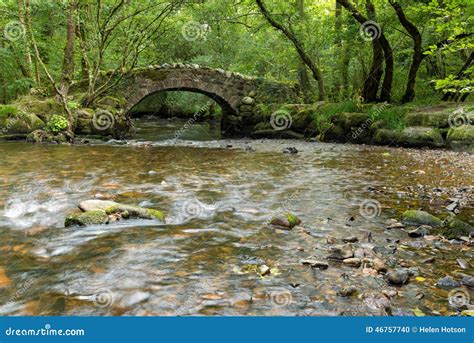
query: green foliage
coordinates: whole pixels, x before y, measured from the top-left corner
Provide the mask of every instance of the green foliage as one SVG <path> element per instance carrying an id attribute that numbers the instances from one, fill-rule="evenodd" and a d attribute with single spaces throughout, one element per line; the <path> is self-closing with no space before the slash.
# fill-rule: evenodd
<path id="1" fill-rule="evenodd" d="M 47 125 L 47 130 L 54 134 L 56 134 L 62 132 L 68 128 L 68 122 L 66 118 L 60 115 L 52 115 Z"/>

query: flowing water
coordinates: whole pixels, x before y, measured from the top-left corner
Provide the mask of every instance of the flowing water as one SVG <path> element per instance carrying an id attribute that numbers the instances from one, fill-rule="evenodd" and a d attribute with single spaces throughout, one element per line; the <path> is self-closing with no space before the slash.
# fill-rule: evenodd
<path id="1" fill-rule="evenodd" d="M 436 279 L 460 270 L 455 258 L 473 261 L 473 248 L 443 241 L 411 238 L 401 229 L 386 230 L 387 220 L 399 217 L 404 209 L 421 207 L 444 216 L 449 197 L 460 193 L 468 201 L 462 212 L 472 224 L 474 155 L 460 153 L 287 141 L 269 141 L 219 140 L 218 127 L 206 124 L 189 125 L 175 141 L 176 134 L 187 122 L 164 121 L 137 123 L 141 129 L 137 140 L 96 145 L 34 145 L 17 142 L 0 144 L 0 315 L 361 315 L 386 314 L 389 305 L 393 314 L 413 314 L 413 308 L 428 314 L 453 314 L 448 302 L 448 291 L 435 287 Z M 327 270 L 312 269 L 299 261 L 313 254 L 323 261 L 330 246 L 326 242 L 329 236 L 339 239 L 353 235 L 358 237 L 360 246 L 376 249 L 382 258 L 417 268 L 418 278 L 412 277 L 409 284 L 397 289 L 399 294 L 390 301 L 381 292 L 390 289 L 382 275 L 371 275 L 357 269 L 331 261 Z M 142 220 L 123 221 L 101 226 L 64 228 L 64 218 L 80 201 L 95 197 L 109 197 L 119 202 L 159 209 L 167 214 L 166 224 Z M 272 216 L 285 211 L 293 212 L 301 218 L 303 224 L 291 231 L 276 230 L 267 224 Z M 344 285 L 356 285 L 359 294 L 342 298 L 336 292 Z M 270 274 L 260 275 L 255 268 L 263 263 L 272 269 Z M 299 154 L 282 154 L 282 148 L 296 146 Z M 430 255 L 436 258 L 433 263 L 422 263 Z M 472 275 L 473 269 L 462 271 Z"/>

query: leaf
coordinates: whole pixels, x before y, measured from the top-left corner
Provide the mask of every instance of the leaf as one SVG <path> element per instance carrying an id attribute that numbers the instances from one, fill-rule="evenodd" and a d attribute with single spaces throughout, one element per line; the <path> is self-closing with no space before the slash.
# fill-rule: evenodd
<path id="1" fill-rule="evenodd" d="M 417 307 L 418 308 L 412 309 L 414 315 L 418 317 L 426 316 L 425 315 L 425 313 Z"/>
<path id="2" fill-rule="evenodd" d="M 465 310 L 461 312 L 461 315 L 466 316 L 470 316 L 470 317 L 474 316 L 474 310 Z"/>
<path id="3" fill-rule="evenodd" d="M 416 280 L 417 281 L 422 282 L 426 281 L 426 278 L 422 277 L 419 277 L 419 276 L 415 278 Z"/>
<path id="4" fill-rule="evenodd" d="M 392 155 L 388 152 L 384 152 L 383 154 L 382 152 L 382 156 L 390 156 Z"/>

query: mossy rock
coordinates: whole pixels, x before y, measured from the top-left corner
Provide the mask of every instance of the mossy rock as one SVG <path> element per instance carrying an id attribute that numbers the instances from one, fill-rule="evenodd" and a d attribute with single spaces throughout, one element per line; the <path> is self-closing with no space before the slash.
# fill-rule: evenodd
<path id="1" fill-rule="evenodd" d="M 449 113 L 437 112 L 413 112 L 406 114 L 404 120 L 407 126 L 419 126 L 439 128 L 444 128 L 448 127 Z"/>
<path id="2" fill-rule="evenodd" d="M 2 133 L 6 135 L 15 134 L 28 134 L 33 131 L 43 128 L 45 124 L 39 117 L 32 113 L 27 113 L 21 110 L 14 106 L 0 106 L 0 128 Z"/>
<path id="3" fill-rule="evenodd" d="M 124 97 L 116 97 L 108 95 L 96 101 L 97 105 L 101 107 L 107 107 L 109 108 L 120 109 L 124 107 L 127 101 Z"/>
<path id="4" fill-rule="evenodd" d="M 399 144 L 403 146 L 412 147 L 428 147 L 437 148 L 445 146 L 445 142 L 439 130 L 439 129 L 427 127 L 407 127 L 400 133 L 400 137 Z"/>
<path id="5" fill-rule="evenodd" d="M 450 148 L 457 150 L 465 150 L 469 151 L 474 152 L 474 126 L 470 125 L 464 125 L 456 127 L 449 129 L 447 136 L 447 143 Z"/>
<path id="6" fill-rule="evenodd" d="M 54 134 L 44 130 L 36 130 L 28 134 L 26 138 L 28 142 L 37 143 L 45 143 L 62 144 L 67 143 L 72 140 L 72 137 L 68 137 L 70 136 L 65 132 Z"/>
<path id="7" fill-rule="evenodd" d="M 96 210 L 94 211 L 90 211 L 79 213 L 75 213 L 70 215 L 66 217 L 65 222 L 65 227 L 75 226 L 79 226 L 100 225 L 109 223 L 109 218 L 106 212 L 102 210 Z"/>
<path id="8" fill-rule="evenodd" d="M 401 138 L 400 137 L 400 133 L 396 131 L 388 129 L 377 129 L 373 137 L 373 141 L 375 144 L 382 145 L 387 145 L 398 144 L 398 142 Z"/>
<path id="9" fill-rule="evenodd" d="M 443 221 L 439 218 L 425 211 L 417 210 L 406 210 L 402 215 L 402 222 L 407 225 L 428 225 L 434 228 L 443 227 Z"/>
<path id="10" fill-rule="evenodd" d="M 341 113 L 341 117 L 342 125 L 346 130 L 353 128 L 365 127 L 368 128 L 373 121 L 368 114 L 364 113 L 352 113 L 349 112 L 345 113 Z"/>
<path id="11" fill-rule="evenodd" d="M 440 234 L 449 239 L 460 239 L 461 236 L 468 237 L 472 234 L 474 234 L 474 227 L 468 223 L 465 222 L 454 217 L 452 217 L 445 221 L 445 226 L 439 230 Z"/>
<path id="12" fill-rule="evenodd" d="M 347 138 L 344 130 L 341 126 L 337 125 L 332 125 L 324 131 L 321 135 L 321 141 L 326 142 L 341 142 L 343 143 L 347 142 Z"/>
<path id="13" fill-rule="evenodd" d="M 120 213 L 127 213 L 127 218 L 136 218 L 152 220 L 158 220 L 162 222 L 165 220 L 165 216 L 163 212 L 157 210 L 138 207 L 129 205 L 117 204 L 117 205 L 110 207 L 105 211 L 108 215 Z"/>
<path id="14" fill-rule="evenodd" d="M 300 224 L 301 224 L 301 220 L 294 214 L 290 213 L 286 213 L 283 215 L 274 216 L 271 220 L 270 223 L 271 225 L 279 228 L 288 229 L 292 229 L 296 226 Z"/>

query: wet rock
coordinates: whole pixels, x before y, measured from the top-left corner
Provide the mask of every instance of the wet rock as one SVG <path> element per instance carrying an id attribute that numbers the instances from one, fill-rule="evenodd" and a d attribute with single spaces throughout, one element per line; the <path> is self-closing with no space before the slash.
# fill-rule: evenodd
<path id="1" fill-rule="evenodd" d="M 422 225 L 415 229 L 408 232 L 408 235 L 413 238 L 424 237 L 424 236 L 429 234 L 429 229 L 427 229 L 432 227 L 426 225 Z"/>
<path id="2" fill-rule="evenodd" d="M 461 283 L 455 280 L 451 277 L 449 276 L 445 276 L 437 281 L 436 285 L 441 288 L 447 289 L 452 288 L 460 287 L 461 285 Z"/>
<path id="3" fill-rule="evenodd" d="M 389 299 L 396 297 L 398 294 L 399 293 L 395 290 L 389 289 L 387 290 L 382 290 L 382 294 L 383 294 Z"/>
<path id="4" fill-rule="evenodd" d="M 443 221 L 427 212 L 419 210 L 407 210 L 402 215 L 402 223 L 409 225 L 428 225 L 432 227 L 440 227 L 443 225 Z"/>
<path id="5" fill-rule="evenodd" d="M 356 287 L 351 285 L 352 286 L 345 286 L 338 291 L 337 294 L 338 295 L 344 297 L 348 297 L 353 295 L 357 293 L 357 289 Z"/>
<path id="6" fill-rule="evenodd" d="M 390 229 L 400 229 L 405 228 L 405 225 L 401 223 L 397 222 L 396 223 L 392 223 L 385 228 Z"/>
<path id="7" fill-rule="evenodd" d="M 328 268 L 328 263 L 318 260 L 314 258 L 310 257 L 310 258 L 302 260 L 301 263 L 304 265 L 308 265 L 312 267 L 312 268 L 316 268 L 323 269 L 323 270 Z"/>
<path id="8" fill-rule="evenodd" d="M 65 227 L 78 226 L 100 225 L 109 223 L 109 217 L 105 211 L 101 210 L 97 210 L 93 211 L 89 211 L 81 213 L 70 214 L 70 215 L 66 217 L 65 222 Z"/>
<path id="9" fill-rule="evenodd" d="M 471 268 L 471 266 L 469 262 L 462 258 L 457 258 L 457 260 L 456 260 L 459 265 L 462 269 L 467 269 Z"/>
<path id="10" fill-rule="evenodd" d="M 461 284 L 462 284 L 468 287 L 473 288 L 474 288 L 474 277 L 470 276 L 471 275 L 462 274 Z"/>
<path id="11" fill-rule="evenodd" d="M 343 260 L 354 257 L 354 253 L 351 246 L 349 245 L 344 245 L 342 246 L 335 246 L 330 248 L 330 253 L 327 257 L 328 259 Z"/>
<path id="12" fill-rule="evenodd" d="M 296 226 L 300 224 L 301 224 L 301 220 L 295 215 L 290 213 L 286 213 L 288 214 L 273 217 L 271 220 L 270 224 L 273 226 L 280 228 L 287 229 L 292 229 Z"/>
<path id="13" fill-rule="evenodd" d="M 353 243 L 358 242 L 358 238 L 355 236 L 350 236 L 346 238 L 344 238 L 341 240 L 345 243 Z"/>
<path id="14" fill-rule="evenodd" d="M 343 263 L 346 265 L 357 268 L 360 267 L 361 264 L 361 260 L 358 258 L 348 258 L 343 260 Z"/>
<path id="15" fill-rule="evenodd" d="M 157 220 L 162 222 L 165 220 L 165 216 L 163 212 L 157 210 L 122 204 L 118 204 L 113 206 L 106 209 L 106 213 L 109 215 L 120 213 L 121 214 L 127 214 L 126 218 L 137 218 L 151 220 Z"/>
<path id="16" fill-rule="evenodd" d="M 446 226 L 440 230 L 441 234 L 448 239 L 459 239 L 463 236 L 469 237 L 472 232 L 474 232 L 474 227 L 469 224 L 454 217 L 452 217 L 446 221 Z"/>
<path id="17" fill-rule="evenodd" d="M 271 272 L 271 268 L 264 264 L 258 267 L 258 273 L 262 276 L 266 276 L 270 274 Z"/>
<path id="18" fill-rule="evenodd" d="M 373 268 L 379 273 L 388 271 L 385 263 L 382 259 L 378 258 L 374 258 L 373 262 L 372 260 Z"/>
<path id="19" fill-rule="evenodd" d="M 395 269 L 397 270 L 392 270 L 387 273 L 387 279 L 391 285 L 399 286 L 403 285 L 407 283 L 409 279 L 409 275 L 408 270 L 404 269 Z"/>
<path id="20" fill-rule="evenodd" d="M 366 254 L 365 255 L 365 250 L 361 248 L 359 248 L 354 251 L 354 257 L 357 258 L 362 259 L 364 258 Z"/>
<path id="21" fill-rule="evenodd" d="M 299 151 L 294 147 L 286 147 L 288 148 L 284 148 L 282 152 L 285 154 L 297 154 Z"/>
<path id="22" fill-rule="evenodd" d="M 78 206 L 80 210 L 84 212 L 91 211 L 99 211 L 97 210 L 105 211 L 109 208 L 117 205 L 119 204 L 113 201 L 103 200 L 93 199 L 95 200 L 88 200 L 80 202 L 79 206 Z"/>

